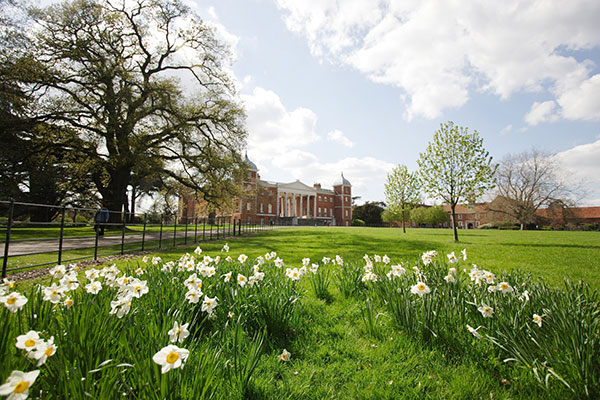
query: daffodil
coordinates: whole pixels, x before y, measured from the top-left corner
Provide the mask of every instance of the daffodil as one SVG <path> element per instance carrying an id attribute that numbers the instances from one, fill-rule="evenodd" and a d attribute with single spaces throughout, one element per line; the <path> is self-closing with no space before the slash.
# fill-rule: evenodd
<path id="1" fill-rule="evenodd" d="M 458 263 L 458 261 L 459 261 L 454 252 L 449 253 L 451 254 L 447 254 L 448 262 L 452 264 Z"/>
<path id="2" fill-rule="evenodd" d="M 455 275 L 449 274 L 443 278 L 448 283 L 455 283 L 456 281 L 456 280 L 454 276 Z"/>
<path id="3" fill-rule="evenodd" d="M 537 314 L 533 314 L 533 322 L 537 324 L 541 329 L 542 326 L 542 316 L 541 316 Z"/>
<path id="4" fill-rule="evenodd" d="M 241 254 L 238 258 L 238 261 L 241 263 L 247 262 L 246 261 L 248 257 L 245 254 Z"/>
<path id="5" fill-rule="evenodd" d="M 486 318 L 491 317 L 492 317 L 494 313 L 494 309 L 491 307 L 485 304 L 482 304 L 482 306 L 478 307 L 478 311 L 482 314 L 482 316 Z"/>
<path id="6" fill-rule="evenodd" d="M 192 288 L 186 293 L 185 297 L 188 302 L 194 304 L 198 303 L 203 293 L 200 290 Z"/>
<path id="7" fill-rule="evenodd" d="M 227 252 L 225 253 L 229 252 L 229 248 L 230 249 L 227 243 L 225 243 L 225 244 L 221 250 L 223 252 Z"/>
<path id="8" fill-rule="evenodd" d="M 322 258 L 322 262 L 323 264 L 327 264 L 332 260 L 328 257 L 324 257 Z"/>
<path id="9" fill-rule="evenodd" d="M 56 266 L 52 268 L 49 272 L 52 277 L 52 278 L 61 280 L 60 279 L 66 274 L 66 266 L 64 265 L 56 265 Z"/>
<path id="10" fill-rule="evenodd" d="M 344 263 L 343 258 L 341 256 L 337 255 L 335 257 L 336 263 L 337 265 L 342 266 Z"/>
<path id="11" fill-rule="evenodd" d="M 237 281 L 240 286 L 243 287 L 246 285 L 247 281 L 247 277 L 241 274 L 238 274 L 237 277 Z"/>
<path id="12" fill-rule="evenodd" d="M 464 261 L 468 260 L 467 259 L 467 253 L 466 248 L 462 250 L 461 253 L 463 260 Z"/>
<path id="13" fill-rule="evenodd" d="M 16 345 L 17 348 L 25 350 L 29 352 L 37 348 L 43 341 L 40 337 L 38 332 L 34 331 L 35 330 L 31 330 L 23 335 L 18 336 L 16 340 L 17 340 Z"/>
<path id="14" fill-rule="evenodd" d="M 128 288 L 132 296 L 138 298 L 139 298 L 150 291 L 147 285 L 147 281 L 143 281 L 136 278 L 135 278 L 129 283 Z"/>
<path id="15" fill-rule="evenodd" d="M 8 400 L 22 400 L 27 398 L 29 389 L 33 384 L 41 371 L 37 370 L 28 372 L 24 372 L 16 370 L 15 369 L 0 388 L 0 395 L 4 396 L 8 396 Z"/>
<path id="16" fill-rule="evenodd" d="M 467 324 L 466 327 L 470 334 L 477 338 L 481 338 L 482 336 L 477 331 L 483 326 L 480 326 L 477 328 L 476 329 Z"/>
<path id="17" fill-rule="evenodd" d="M 310 258 L 303 258 L 302 261 L 302 265 L 304 266 L 308 266 L 310 263 Z"/>
<path id="18" fill-rule="evenodd" d="M 100 275 L 100 271 L 94 268 L 91 268 L 85 271 L 86 278 L 90 281 L 92 281 L 98 279 Z"/>
<path id="19" fill-rule="evenodd" d="M 274 260 L 275 267 L 276 266 L 277 268 L 281 268 L 285 265 L 284 264 L 283 260 L 278 257 Z"/>
<path id="20" fill-rule="evenodd" d="M 73 290 L 75 290 L 79 287 L 79 283 L 78 279 L 77 274 L 76 272 L 72 272 L 65 274 L 61 280 L 60 281 L 61 286 L 63 287 L 65 292 Z"/>
<path id="21" fill-rule="evenodd" d="M 90 283 L 85 286 L 86 291 L 91 294 L 97 294 L 102 288 L 102 286 L 100 282 L 98 281 L 91 281 Z"/>
<path id="22" fill-rule="evenodd" d="M 411 287 L 411 293 L 416 294 L 420 295 L 418 296 L 422 296 L 425 294 L 430 293 L 430 289 L 425 283 L 421 282 L 417 282 L 416 284 Z"/>
<path id="23" fill-rule="evenodd" d="M 24 304 L 26 304 L 28 300 L 25 296 L 22 295 L 17 292 L 13 292 L 7 295 L 0 296 L 0 303 L 4 304 L 4 305 L 9 311 L 14 313 L 22 308 Z"/>
<path id="24" fill-rule="evenodd" d="M 177 321 L 175 321 L 172 329 L 168 331 L 169 338 L 170 342 L 183 342 L 183 340 L 189 336 L 189 332 L 188 329 L 189 323 L 179 325 Z"/>
<path id="25" fill-rule="evenodd" d="M 314 274 L 316 274 L 318 271 L 319 265 L 313 263 L 309 269 L 310 272 Z"/>
<path id="26" fill-rule="evenodd" d="M 63 301 L 63 305 L 68 308 L 70 308 L 74 303 L 73 299 L 69 297 L 68 297 Z"/>
<path id="27" fill-rule="evenodd" d="M 206 312 L 210 315 L 212 315 L 214 309 L 217 305 L 217 297 L 215 297 L 211 298 L 205 295 L 205 297 L 201 307 L 201 311 L 205 311 Z"/>
<path id="28" fill-rule="evenodd" d="M 46 362 L 47 358 L 55 354 L 57 348 L 54 342 L 54 337 L 52 337 L 47 341 L 43 341 L 38 345 L 36 349 L 28 354 L 29 357 L 33 358 L 38 361 L 36 365 L 39 366 L 43 365 Z"/>
<path id="29" fill-rule="evenodd" d="M 152 359 L 157 364 L 161 366 L 161 373 L 163 374 L 167 372 L 172 369 L 183 367 L 189 355 L 189 351 L 185 349 L 177 347 L 176 345 L 167 345 L 154 355 Z"/>
<path id="30" fill-rule="evenodd" d="M 382 258 L 383 263 L 387 265 L 388 264 L 391 262 L 390 258 L 386 255 L 385 254 Z"/>
<path id="31" fill-rule="evenodd" d="M 279 357 L 279 360 L 285 362 L 289 361 L 291 354 L 285 349 L 283 349 L 283 351 Z"/>
<path id="32" fill-rule="evenodd" d="M 509 293 L 513 291 L 513 288 L 506 282 L 500 282 L 497 287 L 497 290 L 502 292 L 503 293 Z"/>
<path id="33" fill-rule="evenodd" d="M 196 255 L 200 255 L 202 253 L 202 249 L 198 246 L 194 251 L 194 252 Z"/>
<path id="34" fill-rule="evenodd" d="M 379 255 L 374 255 L 374 258 L 375 262 L 381 262 L 381 256 Z"/>
<path id="35" fill-rule="evenodd" d="M 61 302 L 63 295 L 63 288 L 60 286 L 56 285 L 56 283 L 52 283 L 52 285 L 48 287 L 43 287 L 42 291 L 43 295 L 43 300 L 45 301 L 49 301 L 54 304 L 57 304 Z"/>
<path id="36" fill-rule="evenodd" d="M 223 274 L 222 277 L 224 278 L 224 282 L 228 282 L 230 281 L 232 276 L 232 272 L 228 272 L 227 274 Z"/>

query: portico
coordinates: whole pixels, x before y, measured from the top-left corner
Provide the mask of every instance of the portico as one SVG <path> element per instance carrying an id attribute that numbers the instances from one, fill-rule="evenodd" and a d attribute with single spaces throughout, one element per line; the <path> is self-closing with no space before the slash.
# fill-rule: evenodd
<path id="1" fill-rule="evenodd" d="M 289 217 L 304 218 L 317 218 L 317 193 L 315 189 L 302 183 L 298 180 L 291 183 L 277 183 L 277 210 L 276 215 L 281 218 Z"/>

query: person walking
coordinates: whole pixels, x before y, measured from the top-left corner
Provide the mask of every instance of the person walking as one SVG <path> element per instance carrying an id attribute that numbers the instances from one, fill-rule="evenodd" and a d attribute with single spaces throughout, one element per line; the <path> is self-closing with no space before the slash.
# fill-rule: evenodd
<path id="1" fill-rule="evenodd" d="M 102 202 L 102 207 L 95 213 L 94 220 L 96 223 L 94 228 L 98 235 L 99 236 L 104 236 L 105 225 L 109 220 L 110 214 L 109 216 L 109 211 L 104 202 Z"/>

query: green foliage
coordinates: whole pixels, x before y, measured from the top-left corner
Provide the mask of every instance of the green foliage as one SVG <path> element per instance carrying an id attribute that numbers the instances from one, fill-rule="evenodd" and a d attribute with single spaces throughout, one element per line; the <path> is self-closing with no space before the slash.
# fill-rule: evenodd
<path id="1" fill-rule="evenodd" d="M 379 225 L 383 222 L 381 216 L 384 210 L 381 203 L 377 202 L 371 202 L 367 201 L 366 203 L 360 206 L 354 207 L 352 211 L 352 217 L 355 219 L 359 219 L 363 221 L 369 225 Z"/>
<path id="2" fill-rule="evenodd" d="M 315 296 L 320 299 L 327 301 L 332 301 L 332 297 L 329 291 L 330 279 L 331 274 L 331 270 L 328 265 L 324 265 L 320 266 L 317 265 L 316 272 L 313 265 L 310 277 L 310 282 L 314 292 Z"/>
<path id="3" fill-rule="evenodd" d="M 365 226 L 366 224 L 362 219 L 356 218 L 352 220 L 352 226 Z"/>
<path id="4" fill-rule="evenodd" d="M 494 187 L 495 182 L 494 175 L 497 166 L 492 165 L 492 158 L 483 146 L 483 140 L 476 130 L 469 134 L 468 128 L 460 127 L 449 121 L 441 125 L 439 130 L 435 131 L 433 139 L 429 143 L 425 152 L 421 153 L 418 160 L 420 181 L 426 193 L 432 198 L 441 199 L 452 207 L 452 217 L 454 229 L 454 240 L 458 242 L 458 235 L 456 227 L 456 219 L 454 207 L 460 202 L 473 202 L 488 190 Z"/>
<path id="5" fill-rule="evenodd" d="M 445 212 L 441 206 L 434 206 L 430 207 L 420 207 L 411 211 L 410 220 L 415 223 L 420 224 L 438 225 L 447 222 L 448 218 L 448 214 Z"/>

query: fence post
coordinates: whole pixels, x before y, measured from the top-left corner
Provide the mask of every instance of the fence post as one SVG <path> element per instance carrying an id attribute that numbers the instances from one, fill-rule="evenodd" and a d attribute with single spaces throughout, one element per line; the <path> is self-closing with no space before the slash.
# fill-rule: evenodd
<path id="1" fill-rule="evenodd" d="M 198 225 L 198 217 L 196 216 L 194 216 L 195 222 L 195 228 L 194 243 L 198 242 L 197 241 Z"/>
<path id="2" fill-rule="evenodd" d="M 185 219 L 185 229 L 184 244 L 187 244 L 188 234 L 188 221 L 189 217 L 186 216 Z"/>
<path id="3" fill-rule="evenodd" d="M 121 251 L 121 255 L 125 254 L 124 253 L 125 234 L 126 222 L 127 215 L 125 211 L 123 211 L 122 214 L 122 232 Z"/>
<path id="4" fill-rule="evenodd" d="M 160 226 L 159 243 L 159 249 L 162 248 L 162 243 L 163 225 L 163 216 L 161 213 Z"/>
<path id="5" fill-rule="evenodd" d="M 215 220 L 213 218 L 213 222 L 210 225 L 210 240 L 214 239 L 213 238 L 213 232 L 212 230 L 214 223 Z"/>
<path id="6" fill-rule="evenodd" d="M 6 236 L 4 251 L 3 265 L 2 270 L 2 278 L 6 278 L 6 273 L 8 262 L 8 258 L 10 239 L 11 231 L 13 222 L 14 208 L 14 199 L 11 199 L 10 202 L 9 214 L 8 218 Z"/>
<path id="7" fill-rule="evenodd" d="M 176 232 L 177 224 L 177 217 L 175 214 L 174 218 L 173 239 L 173 247 L 176 248 L 176 238 L 177 230 Z"/>
<path id="8" fill-rule="evenodd" d="M 99 234 L 99 229 L 98 227 L 95 231 L 95 236 L 94 255 L 94 260 L 95 262 L 98 258 L 98 252 Z"/>
<path id="9" fill-rule="evenodd" d="M 145 240 L 147 223 L 147 215 L 145 212 L 144 217 L 143 227 L 142 240 L 142 244 L 141 251 L 144 251 L 145 244 Z"/>
<path id="10" fill-rule="evenodd" d="M 202 240 L 205 241 L 206 225 L 206 217 L 204 217 L 203 220 L 203 229 Z"/>
<path id="11" fill-rule="evenodd" d="M 64 206 L 62 207 L 61 216 L 61 223 L 59 241 L 58 257 L 57 264 L 61 264 L 62 258 L 62 253 L 63 243 L 64 233 L 65 215 L 66 207 Z"/>

